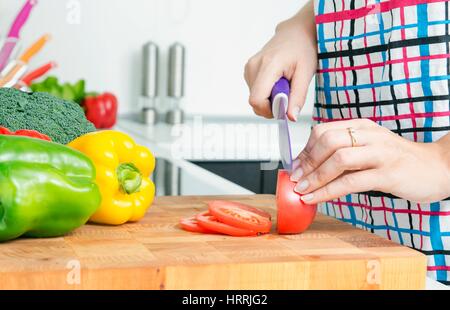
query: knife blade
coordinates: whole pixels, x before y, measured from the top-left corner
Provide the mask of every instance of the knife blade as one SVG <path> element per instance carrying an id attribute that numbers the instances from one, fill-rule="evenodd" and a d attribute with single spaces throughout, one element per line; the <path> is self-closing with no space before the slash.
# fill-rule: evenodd
<path id="1" fill-rule="evenodd" d="M 270 100 L 273 114 L 278 124 L 279 142 L 279 148 L 281 161 L 284 169 L 291 173 L 292 171 L 292 164 L 293 160 L 292 155 L 292 150 L 290 138 L 289 127 L 287 116 L 287 112 L 289 100 L 290 90 L 290 84 L 288 80 L 283 77 L 275 84 L 272 91 Z"/>

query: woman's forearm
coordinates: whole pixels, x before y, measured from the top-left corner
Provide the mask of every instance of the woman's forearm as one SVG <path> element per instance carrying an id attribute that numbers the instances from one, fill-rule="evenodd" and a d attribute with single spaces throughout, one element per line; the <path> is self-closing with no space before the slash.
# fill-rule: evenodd
<path id="1" fill-rule="evenodd" d="M 314 9 L 314 0 L 309 0 L 302 8 L 299 12 L 289 19 L 282 22 L 276 27 L 276 32 L 285 31 L 291 31 L 289 30 L 295 31 L 302 30 L 312 40 L 316 43 L 316 29 Z"/>

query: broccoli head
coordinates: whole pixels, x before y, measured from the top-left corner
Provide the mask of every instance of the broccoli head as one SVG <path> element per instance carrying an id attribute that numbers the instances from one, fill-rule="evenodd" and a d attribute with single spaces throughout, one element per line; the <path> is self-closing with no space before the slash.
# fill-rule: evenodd
<path id="1" fill-rule="evenodd" d="M 46 93 L 28 93 L 12 88 L 0 88 L 0 125 L 14 131 L 24 129 L 35 130 L 49 136 L 54 142 L 66 144 L 85 134 L 96 130 L 93 124 L 86 119 L 83 109 L 76 103 L 58 98 Z"/>

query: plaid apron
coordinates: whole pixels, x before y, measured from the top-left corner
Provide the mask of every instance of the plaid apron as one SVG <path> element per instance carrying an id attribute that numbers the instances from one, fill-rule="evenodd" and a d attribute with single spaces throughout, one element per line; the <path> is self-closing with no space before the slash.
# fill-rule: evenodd
<path id="1" fill-rule="evenodd" d="M 359 118 L 369 118 L 403 137 L 412 141 L 429 143 L 437 140 L 450 132 L 450 54 L 449 50 L 450 34 L 449 3 L 445 1 L 423 0 L 316 0 L 315 7 L 318 41 L 319 57 L 314 114 L 314 121 L 318 123 Z M 446 284 L 450 284 L 450 199 L 430 204 L 418 204 L 383 193 L 371 192 L 351 195 L 320 205 L 321 212 L 363 229 L 423 252 L 428 258 L 428 276 Z"/>

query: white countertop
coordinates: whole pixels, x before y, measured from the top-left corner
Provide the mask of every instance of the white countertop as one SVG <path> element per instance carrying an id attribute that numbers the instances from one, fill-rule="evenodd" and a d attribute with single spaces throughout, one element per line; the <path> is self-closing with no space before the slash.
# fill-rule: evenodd
<path id="1" fill-rule="evenodd" d="M 266 161 L 279 159 L 278 140 L 278 128 L 275 121 L 249 118 L 236 119 L 218 118 L 209 118 L 205 119 L 198 117 L 188 119 L 185 124 L 174 126 L 162 123 L 152 126 L 147 126 L 128 117 L 120 120 L 118 126 L 124 130 L 140 136 L 171 153 L 171 157 L 179 159 L 201 161 L 228 160 L 237 160 L 241 161 L 250 160 Z M 297 155 L 305 145 L 310 132 L 311 122 L 309 118 L 305 118 L 296 123 L 290 123 L 290 129 L 293 155 Z"/>
<path id="2" fill-rule="evenodd" d="M 181 169 L 192 178 L 194 182 L 203 182 L 213 193 L 226 195 L 230 194 L 253 194 L 253 193 L 233 183 L 190 162 L 191 161 L 206 161 L 235 160 L 239 161 L 254 160 L 262 161 L 267 160 L 279 160 L 277 124 L 270 120 L 238 119 L 190 119 L 182 126 L 173 126 L 165 124 L 158 124 L 154 126 L 145 125 L 128 117 L 119 120 L 116 128 L 133 136 L 137 142 L 150 148 L 157 157 L 168 161 Z M 299 152 L 304 146 L 309 136 L 311 124 L 306 118 L 295 124 L 290 124 L 293 152 Z M 428 277 L 426 278 L 426 290 L 450 290 L 450 288 Z"/>
<path id="3" fill-rule="evenodd" d="M 173 165 L 182 170 L 184 175 L 192 178 L 192 182 L 200 185 L 208 191 L 203 190 L 201 194 L 216 194 L 231 195 L 235 194 L 240 195 L 254 194 L 252 192 L 224 178 L 202 168 L 190 162 L 187 158 L 183 158 L 176 154 L 174 155 L 170 138 L 170 130 L 168 126 L 162 124 L 154 127 L 143 125 L 137 122 L 126 120 L 119 120 L 118 124 L 114 128 L 130 134 L 136 141 L 136 142 L 149 148 L 152 152 L 159 160 L 163 160 L 169 162 Z"/>

